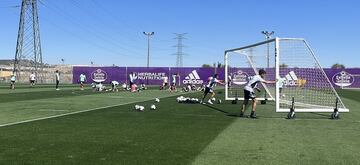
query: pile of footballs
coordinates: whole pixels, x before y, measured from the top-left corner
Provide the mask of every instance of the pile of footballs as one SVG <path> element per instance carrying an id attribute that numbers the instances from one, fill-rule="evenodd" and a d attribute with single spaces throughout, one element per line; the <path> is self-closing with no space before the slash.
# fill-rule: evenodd
<path id="1" fill-rule="evenodd" d="M 200 100 L 197 98 L 193 98 L 181 96 L 178 96 L 180 97 L 176 97 L 178 98 L 176 99 L 178 103 L 195 104 L 200 103 Z"/>
<path id="2" fill-rule="evenodd" d="M 135 105 L 134 109 L 135 107 L 135 110 L 142 112 L 145 110 L 145 107 L 141 105 Z M 156 110 L 156 106 L 157 105 L 153 104 L 150 106 L 150 110 Z M 158 99 L 157 97 L 155 100 L 155 103 L 159 103 L 160 101 L 159 97 Z"/>

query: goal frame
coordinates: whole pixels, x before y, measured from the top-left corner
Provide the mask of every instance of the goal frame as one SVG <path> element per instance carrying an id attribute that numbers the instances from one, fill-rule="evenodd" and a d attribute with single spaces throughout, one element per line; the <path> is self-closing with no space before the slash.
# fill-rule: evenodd
<path id="1" fill-rule="evenodd" d="M 274 51 L 275 59 L 275 77 L 278 81 L 280 77 L 279 71 L 280 73 L 280 41 L 289 40 L 295 40 L 303 42 L 306 47 L 310 53 L 313 57 L 315 61 L 322 73 L 322 74 L 326 75 L 324 70 L 314 52 L 309 45 L 305 39 L 301 38 L 280 38 L 276 37 L 276 38 L 271 39 L 253 44 L 242 47 L 231 49 L 225 50 L 224 54 L 225 72 L 225 100 L 244 100 L 244 98 L 237 98 L 229 97 L 228 84 L 228 78 L 229 72 L 228 68 L 229 64 L 228 61 L 230 52 L 234 52 L 270 43 L 274 43 L 275 53 Z M 275 101 L 276 112 L 290 112 L 290 108 L 280 108 L 280 96 L 279 83 L 275 83 L 275 98 L 272 97 L 268 98 L 257 98 L 257 100 L 268 100 Z M 294 111 L 298 112 L 334 112 L 335 106 L 335 98 L 334 100 L 334 107 L 310 108 L 312 109 L 298 109 Z M 346 108 L 338 94 L 332 84 L 329 78 L 325 75 L 327 83 L 330 83 L 331 89 L 334 93 L 340 104 L 344 105 L 343 108 L 338 108 L 338 112 L 349 112 L 349 109 Z M 268 94 L 268 90 L 266 85 L 263 86 Z M 251 68 L 255 69 L 254 67 Z"/>

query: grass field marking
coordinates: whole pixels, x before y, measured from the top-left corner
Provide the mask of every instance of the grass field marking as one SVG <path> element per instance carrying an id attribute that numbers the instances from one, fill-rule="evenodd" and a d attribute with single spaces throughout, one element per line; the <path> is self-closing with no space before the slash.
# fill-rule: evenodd
<path id="1" fill-rule="evenodd" d="M 185 114 L 175 113 L 171 113 L 172 116 L 186 116 L 201 117 L 217 117 L 217 115 L 212 115 L 198 114 Z M 134 112 L 125 111 L 127 112 L 122 112 L 118 111 L 120 112 L 115 112 L 121 114 L 133 113 Z M 158 111 L 156 110 L 148 110 L 151 111 Z"/>
<path id="2" fill-rule="evenodd" d="M 131 104 L 139 102 L 144 102 L 149 101 L 154 99 L 152 98 L 150 99 L 146 99 L 141 101 L 137 101 L 129 102 L 118 104 L 106 106 L 94 108 L 83 110 L 72 112 L 56 115 L 51 116 L 43 117 L 32 119 L 15 122 L 3 124 L 0 124 L 0 127 L 4 127 L 9 126 L 26 123 L 43 120 L 54 118 L 55 118 L 77 114 L 91 111 L 103 109 L 119 106 L 124 105 Z M 164 98 L 176 96 L 183 94 L 185 93 L 181 93 L 177 94 L 163 97 L 157 97 L 160 98 Z M 184 94 L 186 94 L 191 94 L 199 92 L 197 91 L 195 92 L 189 92 Z"/>
<path id="3" fill-rule="evenodd" d="M 69 110 L 64 110 L 50 109 L 40 109 L 37 111 L 48 112 L 60 112 L 71 111 Z"/>

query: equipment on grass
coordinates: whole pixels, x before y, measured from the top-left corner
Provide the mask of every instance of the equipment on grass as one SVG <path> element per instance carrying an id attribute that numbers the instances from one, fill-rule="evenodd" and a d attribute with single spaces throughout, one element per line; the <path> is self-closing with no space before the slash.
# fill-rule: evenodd
<path id="1" fill-rule="evenodd" d="M 338 109 L 338 97 L 336 100 L 334 111 L 331 115 L 331 119 L 340 119 L 340 117 Z"/>
<path id="2" fill-rule="evenodd" d="M 290 111 L 287 116 L 287 119 L 294 119 L 296 117 L 295 114 L 295 102 L 294 97 L 292 98 L 292 102 L 291 106 Z"/>
<path id="3" fill-rule="evenodd" d="M 221 104 L 222 102 L 222 100 L 220 99 L 218 99 L 218 104 Z"/>
<path id="4" fill-rule="evenodd" d="M 161 99 L 157 98 L 156 97 L 155 102 L 160 102 L 160 100 Z"/>
<path id="5" fill-rule="evenodd" d="M 334 101 L 338 99 L 338 108 L 337 112 L 349 112 L 341 100 L 321 66 L 316 56 L 308 44 L 304 39 L 294 38 L 276 38 L 246 46 L 225 51 L 225 99 L 234 101 L 239 100 L 243 100 L 243 90 L 248 81 L 248 77 L 256 75 L 259 69 L 265 69 L 267 73 L 264 79 L 271 81 L 278 81 L 274 84 L 257 83 L 259 88 L 266 93 L 257 95 L 257 100 L 264 100 L 275 101 L 276 108 L 276 112 L 290 112 L 293 103 L 296 108 L 295 112 L 334 112 Z M 232 75 L 232 86 L 228 89 L 229 75 Z M 279 79 L 284 79 L 280 83 Z M 280 86 L 282 90 L 280 94 Z"/>
<path id="6" fill-rule="evenodd" d="M 140 108 L 140 106 L 139 105 L 135 105 L 135 110 L 139 110 Z"/>
<path id="7" fill-rule="evenodd" d="M 145 106 L 135 105 L 135 110 L 144 111 L 145 108 L 143 107 Z"/>
<path id="8" fill-rule="evenodd" d="M 177 97 L 177 99 L 176 99 L 178 103 L 182 103 L 193 104 L 201 103 L 200 102 L 198 98 L 192 98 L 188 97 L 186 98 L 183 96 L 179 96 L 181 97 Z"/>
<path id="9" fill-rule="evenodd" d="M 154 105 L 155 104 L 151 105 L 150 109 L 152 110 L 156 110 L 156 106 Z"/>
<path id="10" fill-rule="evenodd" d="M 232 100 L 232 104 L 237 104 L 238 98 L 238 96 L 237 92 L 239 91 L 235 91 L 235 99 Z M 226 97 L 225 100 L 227 100 Z M 226 93 L 225 92 L 225 94 L 226 94 Z"/>

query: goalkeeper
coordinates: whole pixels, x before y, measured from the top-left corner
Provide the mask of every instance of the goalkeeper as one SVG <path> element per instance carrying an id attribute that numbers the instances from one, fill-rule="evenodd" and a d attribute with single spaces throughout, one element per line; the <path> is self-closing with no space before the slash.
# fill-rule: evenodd
<path id="1" fill-rule="evenodd" d="M 266 72 L 264 69 L 260 69 L 258 75 L 250 76 L 248 81 L 244 88 L 244 101 L 242 105 L 242 108 L 240 113 L 240 117 L 244 117 L 244 113 L 247 105 L 249 101 L 249 99 L 252 99 L 252 109 L 251 113 L 250 118 L 256 118 L 256 112 L 255 114 L 257 101 L 255 96 L 254 89 L 255 89 L 260 92 L 260 89 L 256 87 L 259 82 L 263 83 L 270 84 L 276 83 L 276 81 L 268 81 L 264 80 L 265 74 L 266 76 Z"/>

